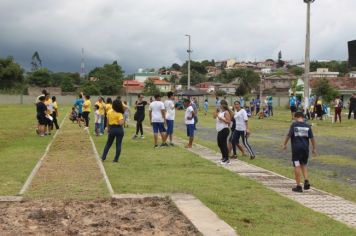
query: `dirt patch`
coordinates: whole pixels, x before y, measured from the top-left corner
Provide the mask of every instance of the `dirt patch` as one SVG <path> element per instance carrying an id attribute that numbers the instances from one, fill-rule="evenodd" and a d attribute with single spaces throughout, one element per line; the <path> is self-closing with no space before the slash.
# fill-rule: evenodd
<path id="1" fill-rule="evenodd" d="M 123 199 L 84 201 L 29 201 L 13 203 L 0 203 L 0 235 L 107 235 L 200 235 L 196 229 L 174 205 L 168 198 L 146 198 L 142 199 Z"/>

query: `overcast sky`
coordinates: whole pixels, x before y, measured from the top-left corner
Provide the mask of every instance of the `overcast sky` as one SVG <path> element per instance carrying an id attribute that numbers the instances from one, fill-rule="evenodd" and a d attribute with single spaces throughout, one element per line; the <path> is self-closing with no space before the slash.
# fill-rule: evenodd
<path id="1" fill-rule="evenodd" d="M 301 0 L 99 0 L 59 0 L 55 1 L 45 0 L 0 0 L 0 58 L 11 54 L 24 68 L 29 69 L 32 54 L 38 50 L 44 66 L 54 71 L 80 71 L 81 48 L 85 48 L 86 68 L 87 72 L 94 67 L 117 60 L 127 73 L 131 73 L 140 68 L 168 66 L 175 62 L 180 63 L 186 61 L 188 41 L 184 34 L 192 34 L 192 60 L 214 59 L 219 60 L 233 58 L 240 60 L 259 60 L 269 58 L 277 58 L 278 51 L 282 50 L 283 58 L 287 60 L 302 61 L 304 57 L 306 4 Z M 316 0 L 312 5 L 312 38 L 311 55 L 312 59 L 334 59 L 347 60 L 347 41 L 356 39 L 356 0 Z"/>

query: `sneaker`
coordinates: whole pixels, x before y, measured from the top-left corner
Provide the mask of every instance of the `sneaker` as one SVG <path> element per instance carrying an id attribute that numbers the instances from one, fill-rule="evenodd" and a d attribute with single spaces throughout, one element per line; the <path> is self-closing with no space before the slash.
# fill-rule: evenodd
<path id="1" fill-rule="evenodd" d="M 253 156 L 250 156 L 250 160 L 256 159 L 255 158 L 254 154 Z"/>
<path id="2" fill-rule="evenodd" d="M 144 135 L 140 135 L 142 136 L 139 138 L 144 139 L 145 138 Z"/>
<path id="3" fill-rule="evenodd" d="M 118 163 L 118 160 L 114 160 L 111 162 L 115 163 Z"/>
<path id="4" fill-rule="evenodd" d="M 171 142 L 169 145 L 171 146 L 175 146 L 174 143 Z"/>
<path id="5" fill-rule="evenodd" d="M 230 164 L 230 160 L 228 159 L 224 160 L 223 160 L 219 163 L 223 165 Z"/>
<path id="6" fill-rule="evenodd" d="M 155 150 L 156 148 L 160 148 L 159 147 L 158 145 L 154 145 Z"/>
<path id="7" fill-rule="evenodd" d="M 134 135 L 132 138 L 133 140 L 137 138 L 137 135 Z"/>
<path id="8" fill-rule="evenodd" d="M 99 136 L 102 136 L 103 134 L 104 133 L 99 133 Z"/>
<path id="9" fill-rule="evenodd" d="M 237 155 L 233 155 L 229 158 L 232 159 L 237 159 Z"/>
<path id="10" fill-rule="evenodd" d="M 88 130 L 89 128 L 90 127 L 85 127 L 84 130 Z"/>
<path id="11" fill-rule="evenodd" d="M 163 143 L 159 146 L 162 147 L 168 147 L 168 144 L 167 143 Z"/>
<path id="12" fill-rule="evenodd" d="M 303 192 L 302 186 L 298 185 L 296 187 L 292 188 L 292 191 L 295 192 Z"/>
<path id="13" fill-rule="evenodd" d="M 308 180 L 305 180 L 304 185 L 304 190 L 309 190 L 310 188 L 310 184 Z"/>

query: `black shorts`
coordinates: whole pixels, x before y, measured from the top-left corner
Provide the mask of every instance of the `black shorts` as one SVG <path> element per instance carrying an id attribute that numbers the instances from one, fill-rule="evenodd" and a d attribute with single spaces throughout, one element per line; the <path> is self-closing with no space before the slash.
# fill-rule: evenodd
<path id="1" fill-rule="evenodd" d="M 82 118 L 82 113 L 78 113 L 77 118 L 80 118 L 78 119 Z"/>
<path id="2" fill-rule="evenodd" d="M 307 165 L 308 163 L 309 155 L 309 151 L 306 151 L 302 150 L 297 153 L 293 153 L 292 156 L 292 162 L 294 167 L 296 167 L 302 165 Z"/>
<path id="3" fill-rule="evenodd" d="M 46 121 L 47 117 L 46 119 L 45 115 L 37 114 L 37 117 L 36 115 L 39 125 L 46 125 Z"/>
<path id="4" fill-rule="evenodd" d="M 296 106 L 290 106 L 290 110 L 292 113 L 297 111 Z"/>
<path id="5" fill-rule="evenodd" d="M 45 120 L 46 118 L 46 125 L 51 126 L 53 123 L 53 121 L 46 117 Z"/>

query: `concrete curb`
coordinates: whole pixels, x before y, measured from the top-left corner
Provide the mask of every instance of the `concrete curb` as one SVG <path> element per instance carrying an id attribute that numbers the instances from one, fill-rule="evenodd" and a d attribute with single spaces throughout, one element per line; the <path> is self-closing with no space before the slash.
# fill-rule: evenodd
<path id="1" fill-rule="evenodd" d="M 232 227 L 222 220 L 211 210 L 206 206 L 198 199 L 192 195 L 188 194 L 180 193 L 169 194 L 160 193 L 156 194 L 120 194 L 111 196 L 114 199 L 133 199 L 156 198 L 160 198 L 169 197 L 170 199 L 177 207 L 197 229 L 201 233 L 206 236 L 234 236 L 238 235 Z"/>
<path id="2" fill-rule="evenodd" d="M 23 197 L 19 196 L 0 196 L 0 202 L 19 202 L 23 200 Z"/>
<path id="3" fill-rule="evenodd" d="M 56 132 L 53 137 L 50 143 L 48 144 L 44 153 L 40 160 L 38 161 L 36 165 L 33 169 L 19 193 L 19 195 L 23 195 L 28 189 L 32 182 L 34 177 L 37 173 L 41 166 L 43 161 L 47 155 L 53 142 L 61 130 L 64 123 L 68 115 L 68 112 L 65 117 L 63 119 L 60 125 L 60 129 L 58 130 L 56 130 Z"/>

